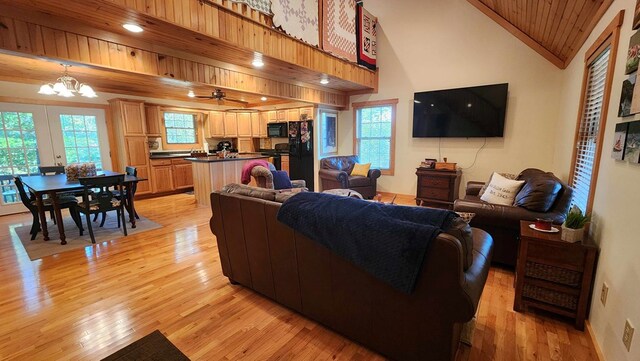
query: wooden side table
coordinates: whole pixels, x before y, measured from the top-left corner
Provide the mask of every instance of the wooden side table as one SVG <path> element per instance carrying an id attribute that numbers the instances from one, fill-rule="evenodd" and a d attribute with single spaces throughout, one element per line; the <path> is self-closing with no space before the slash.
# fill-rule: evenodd
<path id="1" fill-rule="evenodd" d="M 597 259 L 598 249 L 591 239 L 586 239 L 582 242 L 574 243 L 563 242 L 560 238 L 560 233 L 545 233 L 534 230 L 529 227 L 532 222 L 520 221 L 520 232 L 521 238 L 516 271 L 516 285 L 514 305 L 514 311 L 523 312 L 527 306 L 534 307 L 575 319 L 575 329 L 584 330 L 584 322 L 588 314 L 591 297 Z"/>
<path id="2" fill-rule="evenodd" d="M 459 170 L 454 171 L 446 170 L 438 170 L 427 168 L 417 168 L 416 174 L 418 178 L 417 183 L 416 204 L 438 208 L 453 209 L 453 202 L 458 199 L 461 175 L 463 173 Z"/>

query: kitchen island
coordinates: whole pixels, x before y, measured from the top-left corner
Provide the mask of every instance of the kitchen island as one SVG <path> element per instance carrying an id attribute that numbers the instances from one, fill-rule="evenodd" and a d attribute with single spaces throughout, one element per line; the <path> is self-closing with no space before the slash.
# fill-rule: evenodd
<path id="1" fill-rule="evenodd" d="M 216 156 L 200 157 L 192 157 L 184 159 L 192 162 L 192 166 L 194 186 L 194 192 L 197 203 L 201 206 L 210 206 L 210 193 L 217 190 L 221 190 L 226 184 L 241 182 L 241 174 L 243 166 L 249 161 L 259 159 L 268 160 L 269 157 L 257 154 L 247 154 L 245 155 L 240 155 L 236 158 L 220 158 Z"/>

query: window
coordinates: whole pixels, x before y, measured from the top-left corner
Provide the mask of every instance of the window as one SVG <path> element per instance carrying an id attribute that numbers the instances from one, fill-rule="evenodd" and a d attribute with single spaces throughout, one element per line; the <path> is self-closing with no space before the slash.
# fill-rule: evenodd
<path id="1" fill-rule="evenodd" d="M 23 112 L 0 112 L 0 189 L 2 192 L 2 204 L 9 204 L 21 202 L 13 185 L 13 176 L 16 175 L 38 174 L 39 157 L 33 113 Z"/>
<path id="2" fill-rule="evenodd" d="M 196 124 L 195 116 L 193 114 L 183 113 L 178 113 L 164 112 L 164 123 L 166 134 L 166 140 L 167 144 L 193 144 L 197 143 Z"/>
<path id="3" fill-rule="evenodd" d="M 67 164 L 79 162 L 91 162 L 95 163 L 97 169 L 102 169 L 102 162 L 101 157 L 97 121 L 94 115 L 59 114 L 62 129 L 65 154 Z"/>
<path id="4" fill-rule="evenodd" d="M 376 168 L 381 170 L 382 174 L 389 175 L 393 175 L 394 169 L 395 118 L 397 99 L 371 102 L 354 103 L 354 151 L 359 157 L 361 163 L 371 163 L 371 168 Z"/>
<path id="5" fill-rule="evenodd" d="M 606 122 L 606 115 L 609 102 L 612 77 L 615 64 L 615 50 L 617 46 L 621 21 L 620 14 L 598 39 L 605 39 L 600 43 L 594 44 L 587 53 L 585 61 L 585 73 L 575 137 L 573 158 L 569 184 L 574 189 L 572 203 L 586 213 L 591 212 L 597 180 L 601 148 Z"/>

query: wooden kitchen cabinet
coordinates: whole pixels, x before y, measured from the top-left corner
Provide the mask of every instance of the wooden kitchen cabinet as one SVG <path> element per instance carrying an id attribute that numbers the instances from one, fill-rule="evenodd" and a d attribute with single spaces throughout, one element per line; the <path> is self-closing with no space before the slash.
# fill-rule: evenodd
<path id="1" fill-rule="evenodd" d="M 257 112 L 253 113 L 251 113 L 251 129 L 252 137 L 261 137 L 261 121 L 260 114 Z"/>
<path id="2" fill-rule="evenodd" d="M 213 138 L 223 138 L 225 135 L 225 113 L 217 111 L 210 111 L 208 115 L 207 124 L 208 133 L 208 137 Z"/>
<path id="3" fill-rule="evenodd" d="M 224 127 L 225 137 L 238 137 L 238 128 L 237 117 L 236 113 L 225 113 L 224 118 Z"/>
<path id="4" fill-rule="evenodd" d="M 148 194 L 152 192 L 150 176 L 150 169 L 149 165 L 144 167 L 136 167 L 137 173 L 137 177 L 142 179 L 146 179 L 146 181 L 138 182 L 135 195 L 141 195 Z"/>
<path id="5" fill-rule="evenodd" d="M 144 103 L 145 102 L 139 101 L 119 100 L 117 103 L 122 119 L 126 121 L 123 122 L 123 134 L 126 136 L 146 136 L 146 127 Z"/>
<path id="6" fill-rule="evenodd" d="M 289 121 L 296 121 L 300 120 L 300 110 L 298 109 L 288 109 L 287 111 L 286 120 Z"/>
<path id="7" fill-rule="evenodd" d="M 239 113 L 235 114 L 237 123 L 237 137 L 251 137 L 252 135 L 251 113 Z"/>
<path id="8" fill-rule="evenodd" d="M 147 132 L 146 133 L 147 136 L 153 136 L 160 137 L 162 133 L 161 128 L 162 117 L 163 115 L 161 111 L 159 106 L 145 106 L 145 115 L 146 115 L 145 119 Z"/>
<path id="9" fill-rule="evenodd" d="M 276 121 L 287 121 L 287 111 L 285 110 L 280 110 L 276 111 Z"/>
<path id="10" fill-rule="evenodd" d="M 277 122 L 278 120 L 278 112 L 276 111 L 268 111 L 266 112 L 267 118 L 267 123 Z"/>
<path id="11" fill-rule="evenodd" d="M 305 115 L 307 116 L 307 119 L 314 119 L 315 115 L 315 108 L 313 107 L 304 107 L 306 108 L 301 108 L 299 109 L 300 113 L 300 116 Z"/>
<path id="12" fill-rule="evenodd" d="M 289 173 L 289 155 L 281 155 L 281 170 L 283 170 Z"/>
<path id="13" fill-rule="evenodd" d="M 180 159 L 172 159 L 173 165 L 173 176 L 174 178 L 173 183 L 175 190 L 179 189 L 190 188 L 194 186 L 192 166 L 191 162 Z"/>
<path id="14" fill-rule="evenodd" d="M 152 187 L 153 193 L 159 193 L 170 192 L 174 190 L 173 175 L 173 170 L 169 159 L 169 165 L 156 166 L 152 160 Z"/>

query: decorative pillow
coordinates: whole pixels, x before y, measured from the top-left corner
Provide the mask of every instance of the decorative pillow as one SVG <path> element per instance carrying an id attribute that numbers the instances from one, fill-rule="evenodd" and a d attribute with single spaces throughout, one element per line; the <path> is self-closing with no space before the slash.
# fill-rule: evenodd
<path id="1" fill-rule="evenodd" d="M 292 188 L 292 184 L 288 174 L 286 171 L 278 170 L 271 172 L 273 176 L 274 189 L 278 190 L 283 189 L 288 189 Z"/>
<path id="2" fill-rule="evenodd" d="M 554 176 L 544 173 L 527 180 L 525 184 L 517 195 L 516 194 L 514 205 L 522 207 L 535 212 L 548 212 L 552 207 L 562 187 L 561 183 Z"/>
<path id="3" fill-rule="evenodd" d="M 478 196 L 481 197 L 485 192 L 489 184 L 490 183 L 494 173 L 492 173 L 488 180 L 479 191 Z M 499 172 L 501 173 L 496 173 L 508 179 L 514 180 L 518 180 L 518 175 L 513 174 L 509 173 L 505 173 Z"/>
<path id="4" fill-rule="evenodd" d="M 454 212 L 457 213 L 467 224 L 475 217 L 476 213 L 468 212 Z"/>
<path id="5" fill-rule="evenodd" d="M 497 173 L 493 173 L 491 180 L 486 190 L 480 199 L 488 203 L 501 205 L 512 206 L 514 202 L 515 197 L 526 181 L 517 181 L 506 178 Z"/>
<path id="6" fill-rule="evenodd" d="M 358 163 L 355 163 L 350 175 L 353 176 L 360 176 L 367 177 L 371 164 L 371 163 L 362 164 Z"/>

